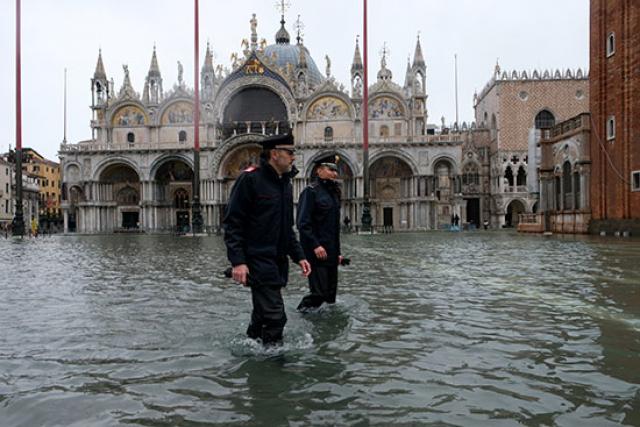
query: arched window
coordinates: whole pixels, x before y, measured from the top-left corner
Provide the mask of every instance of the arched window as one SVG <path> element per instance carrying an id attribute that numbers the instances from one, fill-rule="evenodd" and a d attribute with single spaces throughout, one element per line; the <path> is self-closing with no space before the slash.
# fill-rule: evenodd
<path id="1" fill-rule="evenodd" d="M 523 166 L 520 166 L 518 170 L 517 176 L 516 179 L 516 185 L 519 186 L 526 186 L 526 172 Z"/>
<path id="2" fill-rule="evenodd" d="M 535 120 L 535 129 L 547 129 L 553 127 L 555 124 L 555 118 L 553 114 L 547 110 L 542 110 L 536 115 Z"/>
<path id="3" fill-rule="evenodd" d="M 179 188 L 181 189 L 176 190 L 174 200 L 175 208 L 178 209 L 188 209 L 189 207 L 189 197 L 188 193 L 185 189 Z"/>
<path id="4" fill-rule="evenodd" d="M 381 125 L 379 131 L 379 136 L 385 138 L 389 136 L 389 127 L 386 125 Z"/>
<path id="5" fill-rule="evenodd" d="M 329 142 L 333 141 L 333 128 L 329 126 L 326 126 L 324 130 L 324 138 L 325 142 Z"/>
<path id="6" fill-rule="evenodd" d="M 463 170 L 462 180 L 463 185 L 469 185 L 471 184 L 475 185 L 479 185 L 479 179 L 478 168 L 477 164 L 473 163 L 467 163 Z"/>
<path id="7" fill-rule="evenodd" d="M 183 143 L 187 141 L 187 132 L 183 130 L 181 132 L 180 130 L 178 137 L 178 141 L 181 143 Z"/>
<path id="8" fill-rule="evenodd" d="M 611 32 L 610 32 L 607 37 L 606 48 L 606 56 L 608 57 L 614 54 L 615 52 L 615 33 Z"/>
<path id="9" fill-rule="evenodd" d="M 513 187 L 514 183 L 514 177 L 513 172 L 510 166 L 508 166 L 505 171 L 504 178 L 506 179 L 508 187 Z"/>
<path id="10" fill-rule="evenodd" d="M 129 132 L 127 135 L 127 141 L 129 144 L 133 144 L 135 141 L 135 134 L 133 132 Z"/>
<path id="11" fill-rule="evenodd" d="M 133 188 L 128 186 L 121 189 L 117 194 L 116 199 L 119 205 L 137 205 L 139 200 L 138 196 L 138 192 Z"/>

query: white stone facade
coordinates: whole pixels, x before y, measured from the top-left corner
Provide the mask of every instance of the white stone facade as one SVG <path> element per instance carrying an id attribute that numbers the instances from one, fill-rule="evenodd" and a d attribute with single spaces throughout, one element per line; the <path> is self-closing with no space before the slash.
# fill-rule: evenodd
<path id="1" fill-rule="evenodd" d="M 234 179 L 248 164 L 256 162 L 259 151 L 257 141 L 269 134 L 292 131 L 298 145 L 296 164 L 300 172 L 294 183 L 295 200 L 312 175 L 315 161 L 338 155 L 343 181 L 343 216 L 351 219 L 353 226 L 359 226 L 363 203 L 362 102 L 362 64 L 357 44 L 351 71 L 352 79 L 349 92 L 332 77 L 328 60 L 326 75 L 321 77 L 306 47 L 301 44 L 291 45 L 284 27 L 278 32 L 278 43 L 262 48 L 256 43 L 246 49 L 244 60 L 235 60 L 233 70 L 214 69 L 209 47 L 201 73 L 200 112 L 200 197 L 205 228 L 209 231 L 217 231 Z M 65 231 L 87 233 L 106 233 L 127 229 L 161 232 L 187 229 L 190 224 L 194 159 L 193 93 L 180 78 L 171 91 L 162 94 L 162 80 L 155 49 L 142 97 L 132 88 L 127 67 L 122 88 L 116 93 L 105 72 L 100 54 L 93 80 L 93 140 L 61 146 Z M 465 185 L 472 197 L 481 197 L 486 192 L 477 176 L 482 170 L 470 131 L 427 135 L 426 66 L 418 40 L 412 65 L 408 63 L 404 86 L 395 84 L 383 58 L 376 82 L 369 88 L 371 199 L 373 226 L 405 230 L 445 228 L 454 213 L 466 222 L 466 207 L 461 176 L 463 164 L 474 163 L 475 181 Z M 463 159 L 463 145 L 469 149 L 470 157 Z M 482 215 L 478 206 L 478 223 Z"/>

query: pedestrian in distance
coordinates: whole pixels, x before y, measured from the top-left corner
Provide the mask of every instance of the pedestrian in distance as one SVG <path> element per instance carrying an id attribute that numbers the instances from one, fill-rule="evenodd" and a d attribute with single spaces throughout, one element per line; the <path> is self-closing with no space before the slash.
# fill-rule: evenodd
<path id="1" fill-rule="evenodd" d="M 264 139 L 261 143 L 263 149 L 259 166 L 251 166 L 240 175 L 233 187 L 223 221 L 224 237 L 228 258 L 232 266 L 232 276 L 235 281 L 251 288 L 253 309 L 247 335 L 253 339 L 260 339 L 265 346 L 282 344 L 284 327 L 287 321 L 282 292 L 288 281 L 288 257 L 300 266 L 303 276 L 309 276 L 311 269 L 294 232 L 292 184 L 291 179 L 298 173 L 293 163 L 295 159 L 295 149 L 293 135 L 278 135 Z"/>
<path id="2" fill-rule="evenodd" d="M 336 163 L 324 162 L 318 164 L 316 170 L 317 175 L 309 186 L 304 189 L 298 202 L 297 221 L 301 244 L 307 258 L 311 264 L 312 271 L 308 277 L 310 293 L 304 297 L 298 306 L 298 310 L 303 312 L 319 307 L 324 303 L 334 304 L 336 299 L 338 280 L 338 266 L 343 260 L 340 247 L 340 204 L 341 192 L 338 180 L 338 169 Z"/>

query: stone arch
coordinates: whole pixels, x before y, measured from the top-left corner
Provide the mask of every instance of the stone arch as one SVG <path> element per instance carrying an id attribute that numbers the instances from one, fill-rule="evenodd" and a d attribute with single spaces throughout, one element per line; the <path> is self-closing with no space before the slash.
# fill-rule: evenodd
<path id="1" fill-rule="evenodd" d="M 556 122 L 556 114 L 554 114 L 550 108 L 545 107 L 538 111 L 534 118 L 534 125 L 536 129 L 550 128 L 554 126 Z"/>
<path id="2" fill-rule="evenodd" d="M 247 142 L 241 145 L 237 145 L 232 149 L 228 151 L 221 161 L 219 170 L 215 171 L 219 179 L 230 179 L 234 180 L 246 169 L 251 166 L 258 166 L 260 163 L 260 156 L 262 152 L 262 147 L 256 142 Z"/>
<path id="3" fill-rule="evenodd" d="M 216 149 L 213 156 L 211 156 L 211 162 L 208 170 L 213 171 L 213 175 L 221 179 L 220 173 L 223 162 L 227 155 L 240 146 L 250 143 L 258 144 L 261 140 L 265 138 L 266 136 L 251 134 L 241 134 L 228 139 L 223 145 Z"/>
<path id="4" fill-rule="evenodd" d="M 418 175 L 419 168 L 412 158 L 405 153 L 399 150 L 384 150 L 374 154 L 370 160 L 370 165 L 372 165 L 378 160 L 384 157 L 395 157 L 405 162 L 410 167 L 412 175 Z"/>
<path id="5" fill-rule="evenodd" d="M 344 151 L 335 149 L 329 149 L 320 151 L 312 156 L 308 159 L 306 159 L 304 170 L 304 177 L 311 177 L 313 173 L 315 167 L 315 163 L 319 161 L 324 158 L 335 155 L 339 156 L 340 160 L 338 164 L 344 163 L 351 173 L 350 178 L 356 177 L 358 172 L 357 168 L 353 161 L 348 157 Z"/>
<path id="6" fill-rule="evenodd" d="M 126 166 L 130 168 L 137 174 L 138 180 L 144 180 L 143 174 L 141 173 L 140 169 L 131 159 L 123 157 L 118 156 L 109 158 L 100 163 L 95 169 L 93 176 L 93 181 L 99 181 L 104 172 L 109 168 L 115 166 L 122 165 Z"/>
<path id="7" fill-rule="evenodd" d="M 115 196 L 116 203 L 120 206 L 133 206 L 138 204 L 140 200 L 140 196 L 139 191 L 130 185 L 126 185 L 118 190 Z"/>
<path id="8" fill-rule="evenodd" d="M 462 170 L 462 185 L 479 185 L 480 183 L 479 176 L 480 178 L 480 167 L 479 163 L 475 160 L 469 160 L 464 163 Z"/>
<path id="9" fill-rule="evenodd" d="M 172 161 L 180 161 L 185 163 L 193 170 L 194 167 L 192 159 L 186 155 L 182 154 L 168 154 L 157 158 L 153 161 L 149 170 L 149 178 L 154 179 L 158 172 L 159 168 L 163 166 L 166 163 Z"/>
<path id="10" fill-rule="evenodd" d="M 82 169 L 81 165 L 77 162 L 72 161 L 66 164 L 63 173 L 64 181 L 69 182 L 77 182 L 81 180 L 82 174 Z"/>
<path id="11" fill-rule="evenodd" d="M 86 201 L 86 197 L 85 196 L 84 191 L 80 185 L 71 185 L 69 188 L 69 193 L 67 199 L 72 206 L 77 205 L 78 203 Z"/>
<path id="12" fill-rule="evenodd" d="M 253 76 L 238 78 L 223 86 L 218 94 L 216 102 L 214 106 L 213 116 L 218 123 L 223 123 L 224 118 L 223 115 L 231 99 L 240 92 L 251 87 L 267 89 L 273 92 L 280 97 L 286 108 L 289 121 L 294 121 L 299 117 L 296 113 L 296 102 L 289 87 L 278 81 L 267 77 L 258 77 Z"/>
<path id="13" fill-rule="evenodd" d="M 397 177 L 402 178 L 406 178 L 415 175 L 410 165 L 404 159 L 391 155 L 384 156 L 379 156 L 371 162 L 370 173 L 371 179 L 386 178 L 393 178 Z"/>
<path id="14" fill-rule="evenodd" d="M 505 218 L 505 227 L 517 227 L 519 220 L 518 214 L 526 213 L 527 202 L 521 199 L 513 199 L 506 203 L 505 204 L 504 212 Z"/>
<path id="15" fill-rule="evenodd" d="M 449 163 L 451 167 L 451 172 L 454 176 L 459 174 L 459 167 L 458 163 L 454 158 L 449 155 L 441 154 L 433 159 L 429 166 L 428 174 L 435 175 L 436 165 L 441 162 L 445 161 Z"/>

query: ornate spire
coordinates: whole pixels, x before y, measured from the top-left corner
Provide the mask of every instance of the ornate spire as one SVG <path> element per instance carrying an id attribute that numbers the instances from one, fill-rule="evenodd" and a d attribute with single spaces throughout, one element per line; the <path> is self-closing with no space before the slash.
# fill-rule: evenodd
<path id="1" fill-rule="evenodd" d="M 285 24 L 284 15 L 282 15 L 280 23 L 281 23 L 281 27 L 276 34 L 276 43 L 279 44 L 290 44 L 290 36 L 286 29 L 285 28 Z"/>
<path id="2" fill-rule="evenodd" d="M 382 49 L 380 53 L 381 55 L 381 67 L 378 73 L 377 77 L 379 81 L 387 81 L 392 79 L 392 72 L 386 68 L 386 63 L 387 65 L 386 58 L 389 53 L 390 53 L 388 48 L 386 46 L 386 42 L 385 42 Z"/>
<path id="3" fill-rule="evenodd" d="M 363 70 L 363 64 L 359 47 L 359 36 L 357 36 L 356 39 L 356 44 L 351 70 L 352 73 Z"/>
<path id="4" fill-rule="evenodd" d="M 124 73 L 124 77 L 123 84 L 120 90 L 119 95 L 120 98 L 124 98 L 126 97 L 133 98 L 137 98 L 138 96 L 132 86 L 130 79 L 128 65 L 124 64 L 123 67 Z"/>
<path id="5" fill-rule="evenodd" d="M 213 56 L 212 52 L 210 48 L 210 44 L 207 40 L 207 46 L 206 50 L 204 63 L 202 69 L 202 71 L 214 71 L 213 60 Z"/>
<path id="6" fill-rule="evenodd" d="M 420 67 L 425 67 L 425 63 L 424 58 L 422 52 L 420 41 L 420 37 L 419 33 L 418 33 L 416 45 L 414 55 L 413 68 Z"/>
<path id="7" fill-rule="evenodd" d="M 303 69 L 307 69 L 308 67 L 306 56 L 306 49 L 303 44 L 300 44 L 299 49 L 299 59 L 298 68 Z"/>
<path id="8" fill-rule="evenodd" d="M 296 40 L 298 45 L 302 44 L 302 42 L 304 34 L 303 35 L 304 25 L 300 19 L 300 15 L 298 15 L 298 17 L 294 26 L 295 29 L 297 34 Z"/>
<path id="9" fill-rule="evenodd" d="M 160 76 L 160 72 L 156 53 L 156 48 L 155 44 L 154 44 L 151 62 L 150 67 L 148 74 L 149 77 L 154 76 Z"/>
<path id="10" fill-rule="evenodd" d="M 290 37 L 289 33 L 285 30 L 285 21 L 284 16 L 287 9 L 289 8 L 290 4 L 287 0 L 279 0 L 276 6 L 280 9 L 281 19 L 281 27 L 276 34 L 276 44 L 290 44 Z"/>
<path id="11" fill-rule="evenodd" d="M 99 54 L 94 75 L 94 79 L 101 79 L 105 80 L 107 79 L 105 71 L 101 54 L 101 49 L 99 49 Z"/>
<path id="12" fill-rule="evenodd" d="M 413 78 L 412 74 L 412 70 L 410 60 L 410 56 L 408 56 L 407 59 L 407 63 L 405 79 L 405 87 L 411 87 L 412 85 Z"/>

